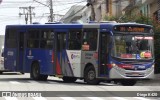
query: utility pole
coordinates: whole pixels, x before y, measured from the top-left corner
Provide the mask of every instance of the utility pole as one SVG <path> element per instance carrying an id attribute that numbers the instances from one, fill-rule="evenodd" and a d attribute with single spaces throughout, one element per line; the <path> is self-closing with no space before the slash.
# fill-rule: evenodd
<path id="1" fill-rule="evenodd" d="M 32 24 L 32 15 L 34 15 L 36 14 L 31 11 L 36 7 L 32 7 L 30 6 L 28 7 L 19 7 L 20 11 L 22 8 L 22 12 L 19 13 L 20 18 L 22 14 L 23 16 L 24 14 L 25 18 L 26 24 L 28 24 L 28 15 L 30 19 L 30 24 Z"/>
<path id="2" fill-rule="evenodd" d="M 29 6 L 29 10 L 30 20 L 30 25 L 32 22 L 32 15 L 35 15 L 35 13 L 32 13 L 32 10 L 36 8 L 34 7 Z"/>
<path id="3" fill-rule="evenodd" d="M 50 19 L 52 23 L 53 21 L 53 4 L 52 0 L 50 0 Z"/>
<path id="4" fill-rule="evenodd" d="M 91 21 L 95 21 L 95 13 L 93 3 L 96 1 L 92 0 L 87 0 L 88 4 L 87 2 L 87 6 L 91 6 Z"/>
<path id="5" fill-rule="evenodd" d="M 112 16 L 112 0 L 109 0 L 109 16 Z"/>
<path id="6" fill-rule="evenodd" d="M 53 1 L 51 0 L 49 0 L 49 5 L 43 3 L 36 0 L 32 0 L 34 1 L 49 8 L 50 12 L 50 17 L 49 15 L 50 19 L 49 22 L 53 22 L 54 17 L 53 12 Z"/>

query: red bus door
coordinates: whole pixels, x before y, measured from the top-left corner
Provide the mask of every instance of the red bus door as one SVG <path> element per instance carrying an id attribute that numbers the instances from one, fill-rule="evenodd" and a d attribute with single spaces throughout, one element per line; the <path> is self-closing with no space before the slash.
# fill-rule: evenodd
<path id="1" fill-rule="evenodd" d="M 56 70 L 55 74 L 58 75 L 64 75 L 62 73 L 64 69 L 65 64 L 64 66 L 65 55 L 66 43 L 66 32 L 56 32 L 56 40 L 55 44 L 56 42 L 55 47 L 55 52 L 54 57 L 55 55 L 54 60 L 55 62 L 56 60 L 55 67 L 55 72 Z"/>

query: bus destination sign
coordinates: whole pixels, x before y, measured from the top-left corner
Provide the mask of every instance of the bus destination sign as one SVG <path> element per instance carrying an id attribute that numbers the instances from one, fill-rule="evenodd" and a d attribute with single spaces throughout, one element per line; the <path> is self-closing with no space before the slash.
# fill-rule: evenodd
<path id="1" fill-rule="evenodd" d="M 150 33 L 150 28 L 137 26 L 116 26 L 115 28 L 114 26 L 114 31 L 121 32 L 139 32 L 146 33 Z"/>

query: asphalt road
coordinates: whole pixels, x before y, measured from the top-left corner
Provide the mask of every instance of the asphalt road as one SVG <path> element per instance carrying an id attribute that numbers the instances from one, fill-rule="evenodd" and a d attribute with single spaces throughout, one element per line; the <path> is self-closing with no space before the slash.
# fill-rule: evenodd
<path id="1" fill-rule="evenodd" d="M 160 100 L 160 97 L 155 96 L 157 95 L 160 96 L 160 92 L 156 92 L 156 91 L 160 91 L 159 82 L 160 84 L 159 80 L 152 80 L 138 81 L 136 85 L 134 86 L 122 86 L 118 84 L 110 83 L 102 83 L 99 85 L 88 85 L 81 80 L 78 80 L 74 83 L 64 83 L 61 79 L 53 77 L 49 77 L 47 81 L 35 81 L 30 79 L 30 75 L 28 74 L 10 73 L 5 73 L 1 75 L 0 76 L 0 96 L 4 95 L 2 96 L 4 97 L 0 97 L 0 100 L 83 100 L 133 100 L 148 100 L 153 99 Z M 151 91 L 152 97 L 148 97 L 149 92 L 147 91 Z M 11 94 L 12 97 L 6 97 Z M 139 91 L 146 91 L 148 92 L 142 92 L 142 93 Z M 33 96 L 38 96 L 36 97 Z"/>

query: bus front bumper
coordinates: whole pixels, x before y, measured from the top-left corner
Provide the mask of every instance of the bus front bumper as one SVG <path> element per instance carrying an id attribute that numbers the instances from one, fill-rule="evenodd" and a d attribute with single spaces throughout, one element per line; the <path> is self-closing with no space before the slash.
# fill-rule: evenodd
<path id="1" fill-rule="evenodd" d="M 145 70 L 126 70 L 118 67 L 114 67 L 110 70 L 109 77 L 112 79 L 154 79 L 154 64 L 152 67 Z"/>

